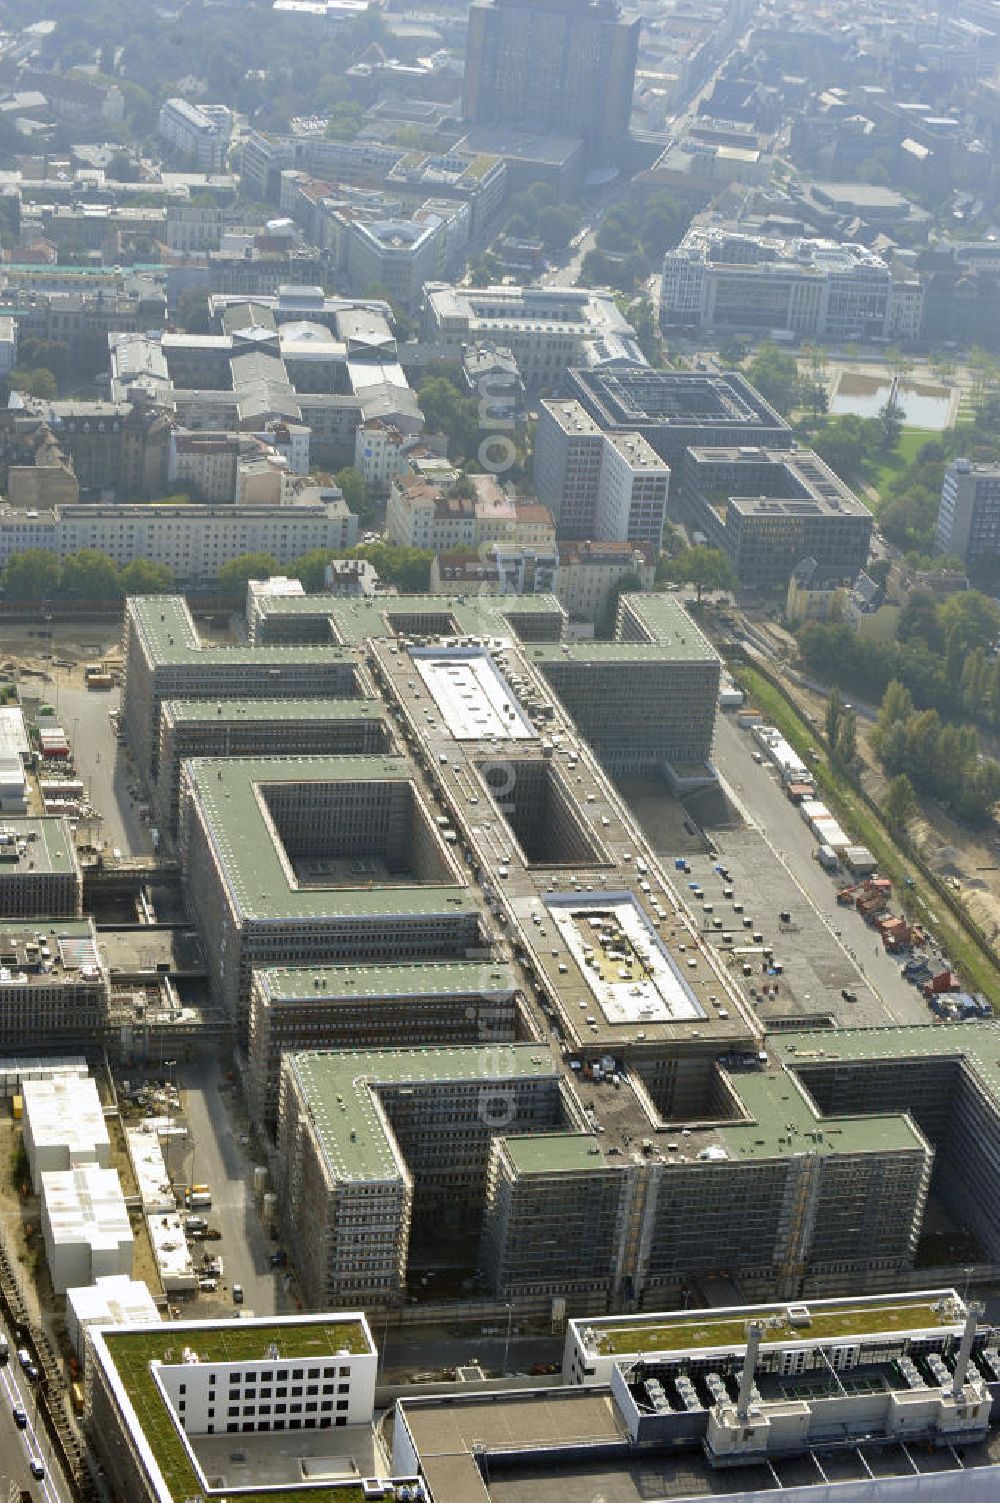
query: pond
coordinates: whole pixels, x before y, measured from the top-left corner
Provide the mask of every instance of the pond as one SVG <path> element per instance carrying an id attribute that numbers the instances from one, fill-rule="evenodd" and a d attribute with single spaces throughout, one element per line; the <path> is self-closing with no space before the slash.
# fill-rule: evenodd
<path id="1" fill-rule="evenodd" d="M 906 425 L 941 431 L 950 425 L 957 391 L 944 385 L 912 379 L 893 381 L 887 376 L 845 371 L 840 374 L 828 410 L 834 415 L 849 413 L 866 418 L 876 418 L 887 401 L 894 386 Z"/>

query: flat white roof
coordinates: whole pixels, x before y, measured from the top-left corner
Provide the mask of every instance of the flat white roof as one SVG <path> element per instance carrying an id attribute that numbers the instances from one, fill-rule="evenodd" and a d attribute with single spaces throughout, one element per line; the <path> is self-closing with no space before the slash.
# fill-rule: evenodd
<path id="1" fill-rule="evenodd" d="M 170 1212 L 176 1210 L 176 1202 L 157 1132 L 143 1127 L 126 1129 L 130 1153 L 135 1170 L 144 1209 L 148 1212 Z"/>
<path id="2" fill-rule="evenodd" d="M 657 1023 L 704 1018 L 706 1013 L 630 892 L 622 892 L 588 895 L 585 903 L 574 897 L 548 897 L 545 901 L 560 935 L 575 960 L 608 1025 Z"/>
<path id="3" fill-rule="evenodd" d="M 411 657 L 445 724 L 456 740 L 477 740 L 481 739 L 520 740 L 534 739 L 537 733 L 487 649 L 477 646 L 465 648 L 432 648 L 411 650 Z"/>
<path id="4" fill-rule="evenodd" d="M 194 1288 L 197 1282 L 194 1266 L 179 1216 L 175 1210 L 168 1213 L 153 1213 L 146 1218 L 155 1257 L 165 1291 L 169 1293 L 182 1288 Z"/>
<path id="5" fill-rule="evenodd" d="M 105 1118 L 95 1082 L 91 1077 L 62 1076 L 51 1079 L 28 1079 L 23 1081 L 22 1089 L 25 1119 L 30 1125 L 30 1137 L 35 1150 L 54 1147 L 66 1147 L 70 1152 L 91 1149 L 110 1144 Z"/>
<path id="6" fill-rule="evenodd" d="M 32 1079 L 47 1079 L 61 1075 L 76 1078 L 86 1077 L 89 1073 L 86 1059 L 82 1056 L 67 1056 L 63 1057 L 0 1058 L 0 1095 L 17 1094 L 23 1082 Z"/>
<path id="7" fill-rule="evenodd" d="M 98 1278 L 92 1285 L 74 1287 L 66 1291 L 67 1306 L 71 1307 L 78 1323 L 82 1325 L 97 1322 L 104 1324 L 119 1324 L 160 1321 L 161 1317 L 152 1295 L 147 1285 L 126 1275 L 107 1275 Z"/>
<path id="8" fill-rule="evenodd" d="M 53 1245 L 87 1243 L 93 1248 L 117 1247 L 133 1241 L 133 1234 L 117 1171 L 90 1164 L 72 1169 L 42 1172 L 41 1179 L 43 1213 L 48 1223 Z"/>
<path id="9" fill-rule="evenodd" d="M 30 750 L 23 712 L 19 707 L 5 706 L 0 708 L 0 752 L 13 756 L 26 755 Z"/>

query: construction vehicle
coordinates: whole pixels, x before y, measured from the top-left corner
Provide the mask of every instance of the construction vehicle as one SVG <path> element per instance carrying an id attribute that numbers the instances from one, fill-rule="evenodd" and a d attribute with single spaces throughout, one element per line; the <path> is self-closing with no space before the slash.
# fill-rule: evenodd
<path id="1" fill-rule="evenodd" d="M 855 901 L 855 908 L 867 922 L 873 922 L 888 906 L 891 896 L 891 883 L 886 879 L 868 879 Z"/>
<path id="2" fill-rule="evenodd" d="M 955 973 L 949 970 L 944 970 L 934 975 L 922 984 L 921 991 L 928 998 L 944 993 L 956 992 L 960 990 L 960 983 Z"/>

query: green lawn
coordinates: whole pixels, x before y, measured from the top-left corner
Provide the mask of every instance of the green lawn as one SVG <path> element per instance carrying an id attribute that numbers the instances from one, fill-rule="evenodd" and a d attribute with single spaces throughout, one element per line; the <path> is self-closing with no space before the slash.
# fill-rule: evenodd
<path id="1" fill-rule="evenodd" d="M 822 751 L 818 760 L 809 759 L 815 775 L 817 790 L 848 833 L 870 848 L 882 874 L 892 880 L 896 888 L 895 904 L 902 902 L 904 877 L 913 884 L 906 891 L 906 905 L 920 921 L 931 925 L 969 990 L 983 992 L 996 1009 L 1000 1006 L 1000 969 L 987 958 L 896 843 L 886 827 L 872 813 L 850 782 L 834 767 Z M 780 691 L 753 668 L 740 664 L 733 667 L 734 676 L 766 718 L 777 727 L 804 760 L 810 748 L 820 749 L 815 734 Z"/>
<path id="2" fill-rule="evenodd" d="M 886 487 L 910 464 L 915 460 L 918 452 L 924 444 L 941 440 L 941 434 L 931 429 L 912 427 L 904 427 L 896 450 L 880 461 L 871 474 L 869 483 L 873 485 L 881 497 Z"/>

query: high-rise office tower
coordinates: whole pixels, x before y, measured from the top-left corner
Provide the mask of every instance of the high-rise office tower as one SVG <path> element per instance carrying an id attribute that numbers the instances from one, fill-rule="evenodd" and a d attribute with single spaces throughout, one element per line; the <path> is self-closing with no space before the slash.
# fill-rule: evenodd
<path id="1" fill-rule="evenodd" d="M 591 152 L 605 152 L 628 131 L 638 50 L 639 20 L 635 14 L 623 14 L 616 0 L 474 0 L 469 12 L 463 111 L 466 118 L 478 124 L 515 125 L 540 132 L 583 137 Z"/>

